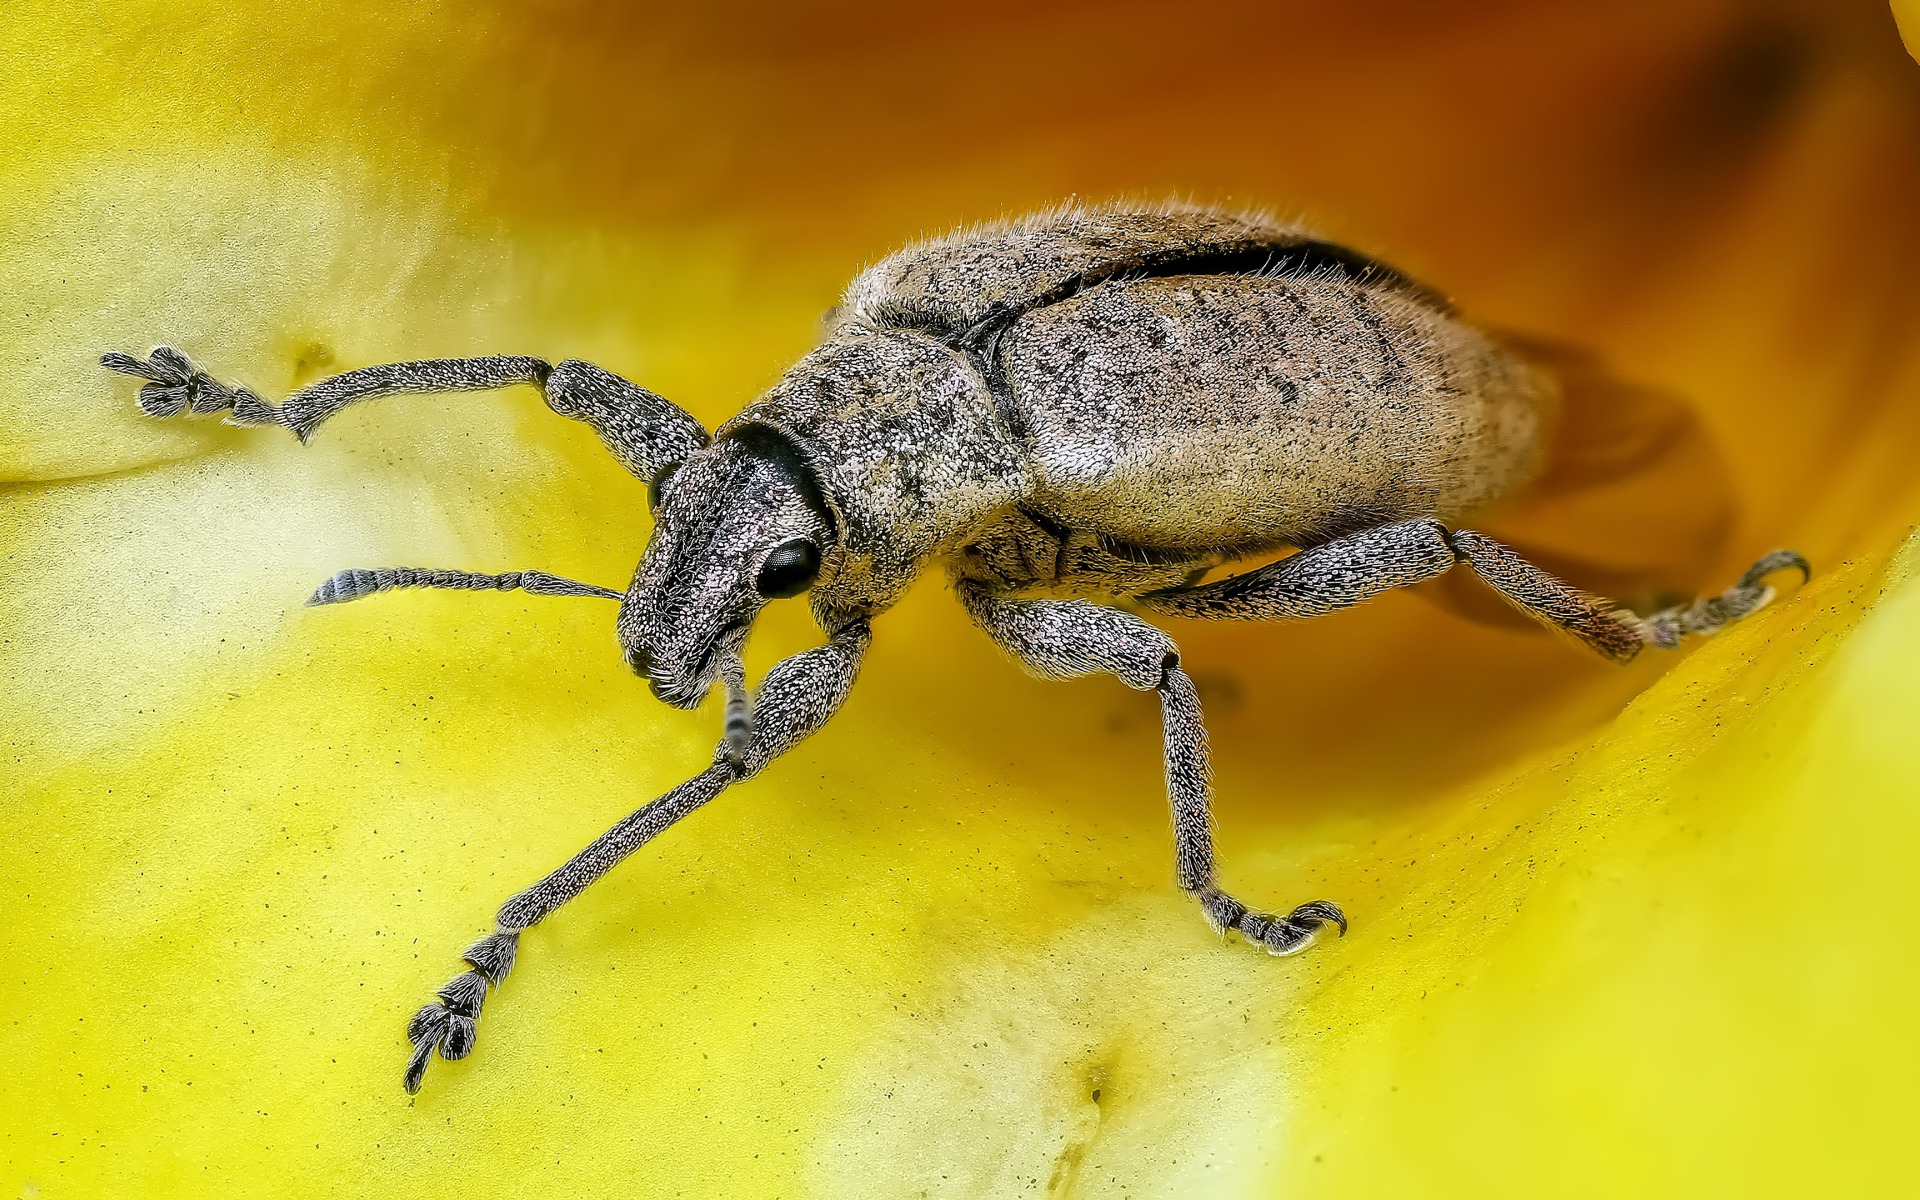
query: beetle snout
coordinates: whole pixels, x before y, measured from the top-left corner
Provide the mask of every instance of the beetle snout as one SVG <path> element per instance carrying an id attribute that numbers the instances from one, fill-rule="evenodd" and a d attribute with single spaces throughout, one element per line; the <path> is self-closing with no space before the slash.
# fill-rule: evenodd
<path id="1" fill-rule="evenodd" d="M 654 656 L 644 647 L 634 646 L 625 651 L 625 660 L 635 674 L 644 678 L 650 678 L 655 661 Z"/>
<path id="2" fill-rule="evenodd" d="M 664 702 L 673 703 L 656 671 L 658 660 L 650 651 L 643 647 L 636 646 L 627 650 L 625 656 L 627 663 L 636 675 L 645 680 L 655 698 Z"/>
<path id="3" fill-rule="evenodd" d="M 677 672 L 664 668 L 660 659 L 645 647 L 632 647 L 625 652 L 625 659 L 634 673 L 646 681 L 651 692 L 657 700 L 675 707 L 684 708 L 695 707 L 704 697 L 706 690 L 696 675 L 683 677 Z"/>

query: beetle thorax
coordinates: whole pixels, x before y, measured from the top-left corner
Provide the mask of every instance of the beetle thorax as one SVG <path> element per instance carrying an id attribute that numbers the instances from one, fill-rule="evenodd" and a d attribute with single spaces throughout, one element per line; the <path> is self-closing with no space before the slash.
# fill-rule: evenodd
<path id="1" fill-rule="evenodd" d="M 761 401 L 749 407 L 719 431 L 721 438 L 755 426 L 776 431 L 791 441 L 813 472 L 838 525 L 838 545 L 829 554 L 814 601 L 821 612 L 870 613 L 894 603 L 929 561 L 954 549 L 1021 495 L 1026 471 L 1022 453 L 980 373 L 965 356 L 922 334 L 878 330 L 852 319 L 838 326 L 828 341 L 797 364 Z"/>

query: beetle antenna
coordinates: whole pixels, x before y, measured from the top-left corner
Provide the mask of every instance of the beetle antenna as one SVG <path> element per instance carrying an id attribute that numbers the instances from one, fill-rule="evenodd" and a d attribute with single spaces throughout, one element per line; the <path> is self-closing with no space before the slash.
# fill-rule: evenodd
<path id="1" fill-rule="evenodd" d="M 540 595 L 592 597 L 619 600 L 623 598 L 620 592 L 538 571 L 524 571 L 499 574 L 483 574 L 451 570 L 399 567 L 376 569 L 351 569 L 340 571 L 322 583 L 306 601 L 309 606 L 346 602 L 393 589 L 418 587 L 466 590 L 519 590 Z"/>
<path id="2" fill-rule="evenodd" d="M 739 646 L 734 646 L 723 657 L 719 672 L 726 691 L 724 734 L 728 747 L 728 759 L 737 768 L 743 764 L 746 750 L 752 734 L 752 718 L 751 699 L 745 684 L 744 667 Z"/>

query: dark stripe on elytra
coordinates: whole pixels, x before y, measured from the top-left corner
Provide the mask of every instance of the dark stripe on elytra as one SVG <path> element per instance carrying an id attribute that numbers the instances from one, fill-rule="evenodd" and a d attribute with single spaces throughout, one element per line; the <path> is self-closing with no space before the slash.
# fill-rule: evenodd
<path id="1" fill-rule="evenodd" d="M 883 328 L 925 331 L 966 355 L 982 378 L 1000 416 L 1016 439 L 1027 441 L 1030 433 L 1012 399 L 998 347 L 1001 337 L 1022 316 L 1069 299 L 1112 279 L 1137 280 L 1193 276 L 1289 278 L 1319 273 L 1386 287 L 1412 295 L 1445 313 L 1453 310 L 1447 296 L 1390 266 L 1348 248 L 1326 241 L 1308 240 L 1286 245 L 1255 245 L 1235 249 L 1198 252 L 1182 249 L 1150 254 L 1133 261 L 1102 264 L 1073 275 L 1056 286 L 1022 300 L 993 305 L 985 315 L 963 329 L 949 327 L 934 314 L 902 308 L 875 313 Z"/>
<path id="2" fill-rule="evenodd" d="M 1324 272 L 1337 277 L 1378 284 L 1413 294 L 1441 309 L 1450 307 L 1446 297 L 1390 266 L 1348 248 L 1329 242 L 1309 240 L 1287 245 L 1254 245 L 1230 250 L 1170 251 L 1129 262 L 1105 263 L 1074 274 L 1056 286 L 1019 301 L 997 304 L 964 330 L 946 329 L 902 315 L 887 323 L 902 328 L 922 328 L 959 348 L 971 350 L 992 362 L 1000 335 L 1020 316 L 1067 300 L 1109 279 L 1139 280 L 1189 276 L 1256 276 L 1285 278 Z"/>

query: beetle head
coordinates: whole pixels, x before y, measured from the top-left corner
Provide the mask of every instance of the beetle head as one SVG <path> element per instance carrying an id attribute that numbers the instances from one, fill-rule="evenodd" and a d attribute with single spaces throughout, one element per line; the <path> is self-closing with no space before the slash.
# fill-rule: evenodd
<path id="1" fill-rule="evenodd" d="M 665 468 L 649 487 L 655 525 L 647 549 L 621 605 L 616 629 L 630 666 L 648 682 L 659 700 L 689 709 L 701 703 L 722 666 L 738 656 L 754 618 L 768 601 L 801 594 L 812 587 L 832 540 L 833 522 L 812 475 L 783 437 L 767 429 L 749 426 L 691 454 L 683 463 Z"/>

